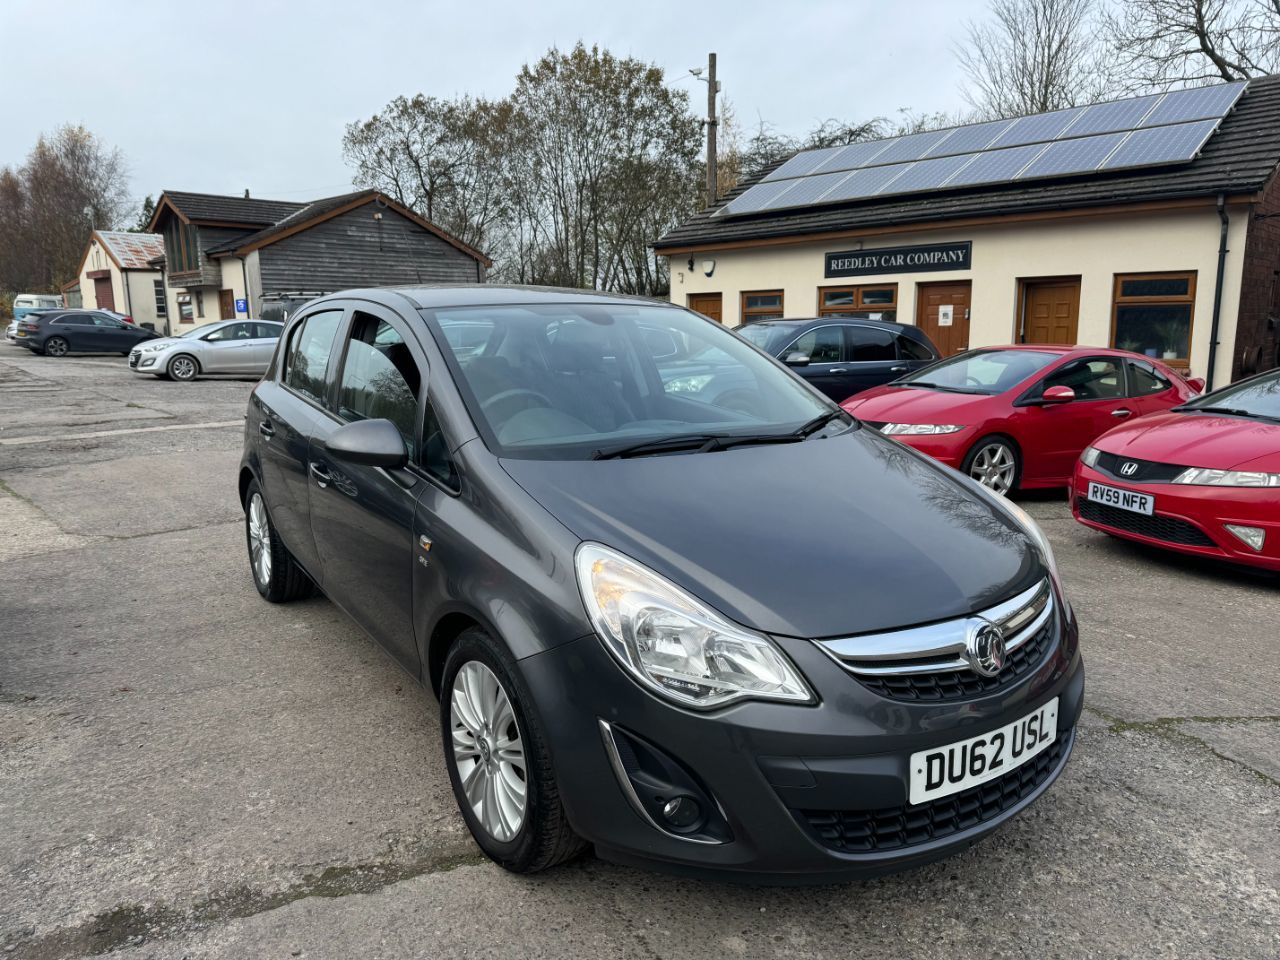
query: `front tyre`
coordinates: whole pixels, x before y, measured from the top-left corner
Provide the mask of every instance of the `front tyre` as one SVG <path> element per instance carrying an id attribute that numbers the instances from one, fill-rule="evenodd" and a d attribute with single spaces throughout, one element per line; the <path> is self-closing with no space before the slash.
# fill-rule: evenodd
<path id="1" fill-rule="evenodd" d="M 1005 496 L 1016 488 L 1020 479 L 1021 467 L 1020 454 L 1011 440 L 1005 436 L 991 435 L 983 438 L 973 445 L 962 464 L 962 472 L 991 490 Z"/>
<path id="2" fill-rule="evenodd" d="M 280 540 L 271 522 L 259 484 L 255 479 L 246 490 L 246 534 L 251 570 L 257 590 L 268 602 L 279 603 L 304 598 L 312 592 L 311 582 Z"/>
<path id="3" fill-rule="evenodd" d="M 456 799 L 473 838 L 489 858 L 513 873 L 535 873 L 577 856 L 586 845 L 570 828 L 560 798 L 546 739 L 530 708 L 531 697 L 509 653 L 480 627 L 465 630 L 448 653 L 443 673 L 440 702 L 442 738 L 447 768 Z"/>
<path id="4" fill-rule="evenodd" d="M 185 354 L 180 354 L 169 361 L 166 371 L 171 379 L 183 382 L 191 381 L 196 377 L 199 371 L 198 364 L 194 358 Z"/>

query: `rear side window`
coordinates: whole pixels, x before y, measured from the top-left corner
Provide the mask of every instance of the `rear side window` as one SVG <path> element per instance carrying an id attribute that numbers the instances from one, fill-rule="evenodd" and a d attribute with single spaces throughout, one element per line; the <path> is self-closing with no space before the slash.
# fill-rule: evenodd
<path id="1" fill-rule="evenodd" d="M 844 329 L 848 343 L 850 362 L 872 362 L 897 360 L 897 355 L 894 335 L 888 330 L 848 326 Z"/>
<path id="2" fill-rule="evenodd" d="M 899 335 L 897 339 L 900 353 L 903 359 L 918 361 L 924 361 L 936 359 L 931 351 L 923 344 L 906 336 Z"/>
<path id="3" fill-rule="evenodd" d="M 292 335 L 291 347 L 287 360 L 284 379 L 287 386 L 318 403 L 323 404 L 325 392 L 325 374 L 338 326 L 342 316 L 342 310 L 331 310 L 312 314 L 304 320 Z"/>
<path id="4" fill-rule="evenodd" d="M 349 421 L 368 419 L 388 419 L 399 429 L 411 457 L 415 456 L 415 429 L 418 391 L 421 385 L 421 375 L 417 365 L 399 332 L 387 322 L 369 314 L 355 312 L 339 387 L 339 415 Z"/>
<path id="5" fill-rule="evenodd" d="M 280 325 L 268 323 L 256 323 L 254 337 L 258 339 L 278 339 L 282 329 Z"/>
<path id="6" fill-rule="evenodd" d="M 1129 366 L 1131 395 L 1137 397 L 1145 396 L 1162 392 L 1172 387 L 1172 383 L 1154 368 L 1148 364 L 1130 361 Z"/>

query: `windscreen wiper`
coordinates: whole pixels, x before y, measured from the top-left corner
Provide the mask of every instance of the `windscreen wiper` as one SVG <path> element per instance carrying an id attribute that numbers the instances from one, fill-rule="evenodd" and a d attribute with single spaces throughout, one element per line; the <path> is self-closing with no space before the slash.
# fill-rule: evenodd
<path id="1" fill-rule="evenodd" d="M 1280 422 L 1280 418 L 1265 415 L 1242 408 L 1212 405 L 1208 406 L 1194 406 L 1182 405 L 1173 409 L 1179 411 L 1226 414 L 1276 422 Z"/>
<path id="2" fill-rule="evenodd" d="M 906 387 L 920 387 L 940 390 L 945 392 L 968 393 L 976 393 L 977 391 L 953 386 L 945 385 L 933 382 L 911 380 L 913 381 L 895 381 L 891 385 Z"/>
<path id="3" fill-rule="evenodd" d="M 798 428 L 788 436 L 801 439 L 806 438 L 828 424 L 837 417 L 842 415 L 849 416 L 843 409 L 838 409 L 825 412 L 815 417 Z"/>
<path id="4" fill-rule="evenodd" d="M 716 445 L 722 438 L 716 435 L 706 434 L 685 434 L 643 441 L 610 449 L 598 449 L 592 456 L 592 460 L 617 459 L 654 453 L 671 452 L 706 448 L 717 449 Z"/>

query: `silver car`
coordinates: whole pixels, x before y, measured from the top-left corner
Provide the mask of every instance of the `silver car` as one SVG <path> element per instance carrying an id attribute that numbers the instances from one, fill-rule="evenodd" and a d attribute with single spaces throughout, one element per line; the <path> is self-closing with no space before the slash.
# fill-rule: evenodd
<path id="1" fill-rule="evenodd" d="M 260 376 L 265 373 L 273 355 L 282 327 L 280 323 L 256 320 L 236 320 L 206 324 L 177 336 L 149 341 L 134 348 L 128 356 L 129 367 L 136 372 L 182 381 L 189 381 L 203 374 L 239 374 Z"/>

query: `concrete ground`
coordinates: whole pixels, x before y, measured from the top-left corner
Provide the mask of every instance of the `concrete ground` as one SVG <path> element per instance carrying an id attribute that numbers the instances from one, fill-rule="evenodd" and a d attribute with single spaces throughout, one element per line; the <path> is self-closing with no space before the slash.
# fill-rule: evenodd
<path id="1" fill-rule="evenodd" d="M 1023 501 L 1050 534 L 1080 619 L 1089 679 L 1086 713 L 1073 762 L 1053 790 L 1005 829 L 956 859 L 875 882 L 805 889 L 746 888 L 679 880 L 586 858 L 532 879 L 510 876 L 480 857 L 456 811 L 442 763 L 435 703 L 325 600 L 275 607 L 259 600 L 248 573 L 234 479 L 249 382 L 164 383 L 131 375 L 118 357 L 44 359 L 0 343 L 0 956 L 32 960 L 114 953 L 125 958 L 426 957 L 756 957 L 907 958 L 1046 957 L 1273 958 L 1280 952 L 1280 579 L 1136 548 L 1080 528 L 1057 496 Z"/>

